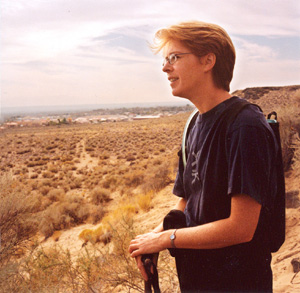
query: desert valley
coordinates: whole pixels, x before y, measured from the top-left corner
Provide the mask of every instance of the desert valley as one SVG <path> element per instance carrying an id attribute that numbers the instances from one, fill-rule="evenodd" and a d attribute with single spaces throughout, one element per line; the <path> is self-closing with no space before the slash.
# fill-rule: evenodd
<path id="1" fill-rule="evenodd" d="M 155 227 L 175 203 L 177 198 L 172 194 L 172 185 L 176 175 L 178 155 L 184 124 L 190 113 L 190 108 L 167 115 L 145 119 L 130 119 L 100 123 L 50 123 L 46 126 L 39 125 L 3 128 L 0 133 L 0 292 L 144 292 L 143 282 L 134 262 L 130 257 L 127 250 L 129 242 L 134 236 Z M 296 292 L 300 290 L 300 244 L 300 86 L 280 87 L 249 88 L 234 93 L 261 106 L 265 114 L 276 110 L 281 127 L 282 147 L 286 178 L 286 241 L 279 251 L 273 254 L 274 292 Z M 162 252 L 159 259 L 160 286 L 163 292 L 179 292 L 174 261 L 167 252 Z M 153 112 L 146 115 L 158 115 Z"/>

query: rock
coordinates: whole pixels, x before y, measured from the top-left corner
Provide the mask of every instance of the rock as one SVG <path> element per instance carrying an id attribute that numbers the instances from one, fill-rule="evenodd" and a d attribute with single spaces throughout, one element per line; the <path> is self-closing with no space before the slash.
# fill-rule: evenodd
<path id="1" fill-rule="evenodd" d="M 300 190 L 292 190 L 287 192 L 286 193 L 286 208 L 298 208 L 300 206 L 299 191 Z"/>
<path id="2" fill-rule="evenodd" d="M 291 262 L 291 263 L 293 267 L 293 271 L 294 273 L 298 273 L 300 270 L 300 258 L 293 258 Z"/>

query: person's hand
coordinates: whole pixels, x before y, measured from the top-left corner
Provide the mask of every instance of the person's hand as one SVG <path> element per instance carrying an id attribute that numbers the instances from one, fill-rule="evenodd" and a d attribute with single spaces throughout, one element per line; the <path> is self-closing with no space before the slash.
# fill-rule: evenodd
<path id="1" fill-rule="evenodd" d="M 153 261 L 156 266 L 157 264 L 158 256 L 158 252 L 164 249 L 165 249 L 161 243 L 161 233 L 150 232 L 150 233 L 139 235 L 134 239 L 130 242 L 129 249 L 129 253 L 132 255 L 130 256 L 136 258 L 137 265 L 145 281 L 147 281 L 148 277 L 141 259 L 143 254 L 154 254 L 154 256 Z"/>
<path id="2" fill-rule="evenodd" d="M 159 233 L 151 232 L 149 233 L 136 236 L 136 238 L 131 241 L 129 247 L 129 252 L 131 255 L 131 257 L 136 257 L 143 254 L 150 254 L 157 253 L 166 248 L 163 244 L 163 239 L 162 234 L 164 233 Z"/>
<path id="3" fill-rule="evenodd" d="M 148 281 L 148 278 L 144 265 L 142 261 L 142 255 L 140 255 L 136 257 L 135 258 L 137 265 L 138 268 L 142 276 L 145 281 Z M 159 254 L 157 253 L 155 254 L 153 254 L 153 260 L 152 260 L 156 267 L 157 267 L 158 258 Z M 151 269 L 152 273 L 154 273 L 153 268 Z"/>

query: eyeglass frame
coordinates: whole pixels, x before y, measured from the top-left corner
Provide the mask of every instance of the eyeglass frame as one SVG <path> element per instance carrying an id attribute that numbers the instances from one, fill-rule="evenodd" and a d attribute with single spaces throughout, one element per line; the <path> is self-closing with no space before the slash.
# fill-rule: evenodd
<path id="1" fill-rule="evenodd" d="M 183 55 L 192 54 L 194 53 L 171 53 L 170 55 L 164 58 L 162 66 L 165 66 L 168 62 L 171 66 L 172 65 L 177 62 L 178 58 L 178 56 Z M 174 61 L 171 61 L 171 58 L 174 58 Z"/>

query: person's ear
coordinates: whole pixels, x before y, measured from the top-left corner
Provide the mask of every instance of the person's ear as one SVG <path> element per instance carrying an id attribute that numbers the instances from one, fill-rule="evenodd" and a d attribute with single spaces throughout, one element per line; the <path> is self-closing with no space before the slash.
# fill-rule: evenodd
<path id="1" fill-rule="evenodd" d="M 214 66 L 216 62 L 216 55 L 213 53 L 208 53 L 205 57 L 205 58 L 204 62 L 206 71 L 211 71 Z"/>

